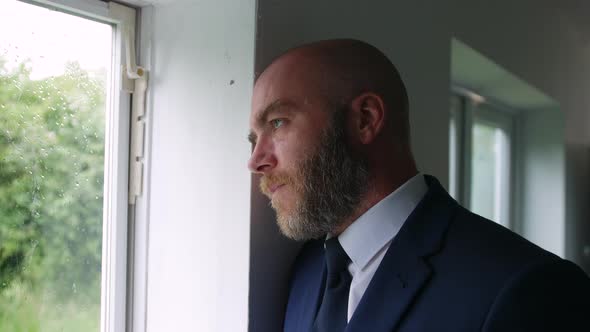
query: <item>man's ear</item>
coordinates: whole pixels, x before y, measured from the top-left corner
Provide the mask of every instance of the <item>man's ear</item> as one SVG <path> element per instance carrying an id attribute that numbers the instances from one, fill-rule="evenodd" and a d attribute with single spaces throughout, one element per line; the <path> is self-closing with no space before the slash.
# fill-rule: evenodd
<path id="1" fill-rule="evenodd" d="M 381 96 L 371 92 L 366 92 L 354 98 L 351 105 L 353 116 L 352 133 L 361 144 L 368 144 L 374 141 L 374 140 L 383 129 L 385 122 L 385 105 Z"/>

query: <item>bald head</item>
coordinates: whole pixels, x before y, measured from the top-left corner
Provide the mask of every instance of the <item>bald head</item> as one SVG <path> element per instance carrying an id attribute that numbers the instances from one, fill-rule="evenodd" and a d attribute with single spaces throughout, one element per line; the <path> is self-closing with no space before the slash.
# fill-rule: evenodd
<path id="1" fill-rule="evenodd" d="M 354 40 L 331 40 L 304 45 L 290 50 L 273 61 L 258 79 L 254 88 L 249 137 L 254 146 L 249 165 L 251 172 L 262 175 L 261 190 L 269 197 L 276 211 L 280 228 L 288 236 L 295 239 L 317 238 L 329 233 L 337 235 L 359 216 L 417 173 L 409 144 L 408 105 L 405 87 L 396 69 L 383 53 L 369 44 Z"/>
<path id="2" fill-rule="evenodd" d="M 377 48 L 367 43 L 358 40 L 346 39 L 321 41 L 303 45 L 289 50 L 275 59 L 260 77 L 261 79 L 267 74 L 274 71 L 277 67 L 287 69 L 286 75 L 291 79 L 300 80 L 325 97 L 331 104 L 336 106 L 347 105 L 357 96 L 367 92 L 375 93 L 382 98 L 386 108 L 386 131 L 391 131 L 394 137 L 401 142 L 409 144 L 408 98 L 405 86 L 396 68 L 387 57 Z"/>

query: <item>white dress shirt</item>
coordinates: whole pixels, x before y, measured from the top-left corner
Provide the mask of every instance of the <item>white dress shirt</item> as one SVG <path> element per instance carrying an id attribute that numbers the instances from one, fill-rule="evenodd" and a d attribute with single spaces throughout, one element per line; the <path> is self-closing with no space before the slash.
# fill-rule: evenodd
<path id="1" fill-rule="evenodd" d="M 419 174 L 412 178 L 368 210 L 349 226 L 344 232 L 339 235 L 338 240 L 351 260 L 348 269 L 352 277 L 349 294 L 347 319 L 350 320 L 363 295 L 389 247 L 392 241 L 399 231 L 408 217 L 425 195 L 428 189 L 423 175 Z"/>

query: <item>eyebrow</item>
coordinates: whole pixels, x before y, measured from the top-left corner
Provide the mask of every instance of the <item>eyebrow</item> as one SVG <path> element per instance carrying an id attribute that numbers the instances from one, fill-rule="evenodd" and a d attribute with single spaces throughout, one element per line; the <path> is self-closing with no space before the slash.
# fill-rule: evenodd
<path id="1" fill-rule="evenodd" d="M 265 123 L 270 115 L 275 112 L 282 108 L 287 107 L 292 107 L 296 105 L 296 103 L 292 101 L 283 99 L 277 99 L 271 103 L 258 114 L 255 121 L 258 125 Z M 252 130 L 248 135 L 248 140 L 251 144 L 255 145 L 257 140 L 257 136 Z"/>
<path id="2" fill-rule="evenodd" d="M 248 141 L 253 145 L 255 145 L 257 140 L 257 135 L 255 133 L 251 132 L 250 132 L 247 137 Z"/>

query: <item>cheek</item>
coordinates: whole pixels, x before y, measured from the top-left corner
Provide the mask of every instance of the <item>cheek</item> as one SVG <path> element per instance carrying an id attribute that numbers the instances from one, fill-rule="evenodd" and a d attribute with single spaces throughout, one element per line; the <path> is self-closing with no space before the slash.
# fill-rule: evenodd
<path id="1" fill-rule="evenodd" d="M 280 167 L 285 170 L 295 170 L 303 159 L 305 155 L 305 145 L 298 142 L 298 138 L 293 135 L 293 137 L 289 137 L 290 135 L 275 141 L 275 152 L 279 161 Z"/>
<path id="2" fill-rule="evenodd" d="M 304 131 L 300 131 L 288 134 L 281 139 L 277 140 L 277 146 L 283 155 L 284 158 L 294 160 L 296 161 L 301 160 L 310 155 L 314 152 L 317 145 L 319 135 L 314 130 L 308 130 Z"/>
<path id="3" fill-rule="evenodd" d="M 324 123 L 323 119 L 315 119 L 299 117 L 288 124 L 288 126 L 276 132 L 274 138 L 274 145 L 276 154 L 282 169 L 295 169 L 299 167 L 302 161 L 314 153 L 320 139 L 320 134 L 323 130 Z"/>

